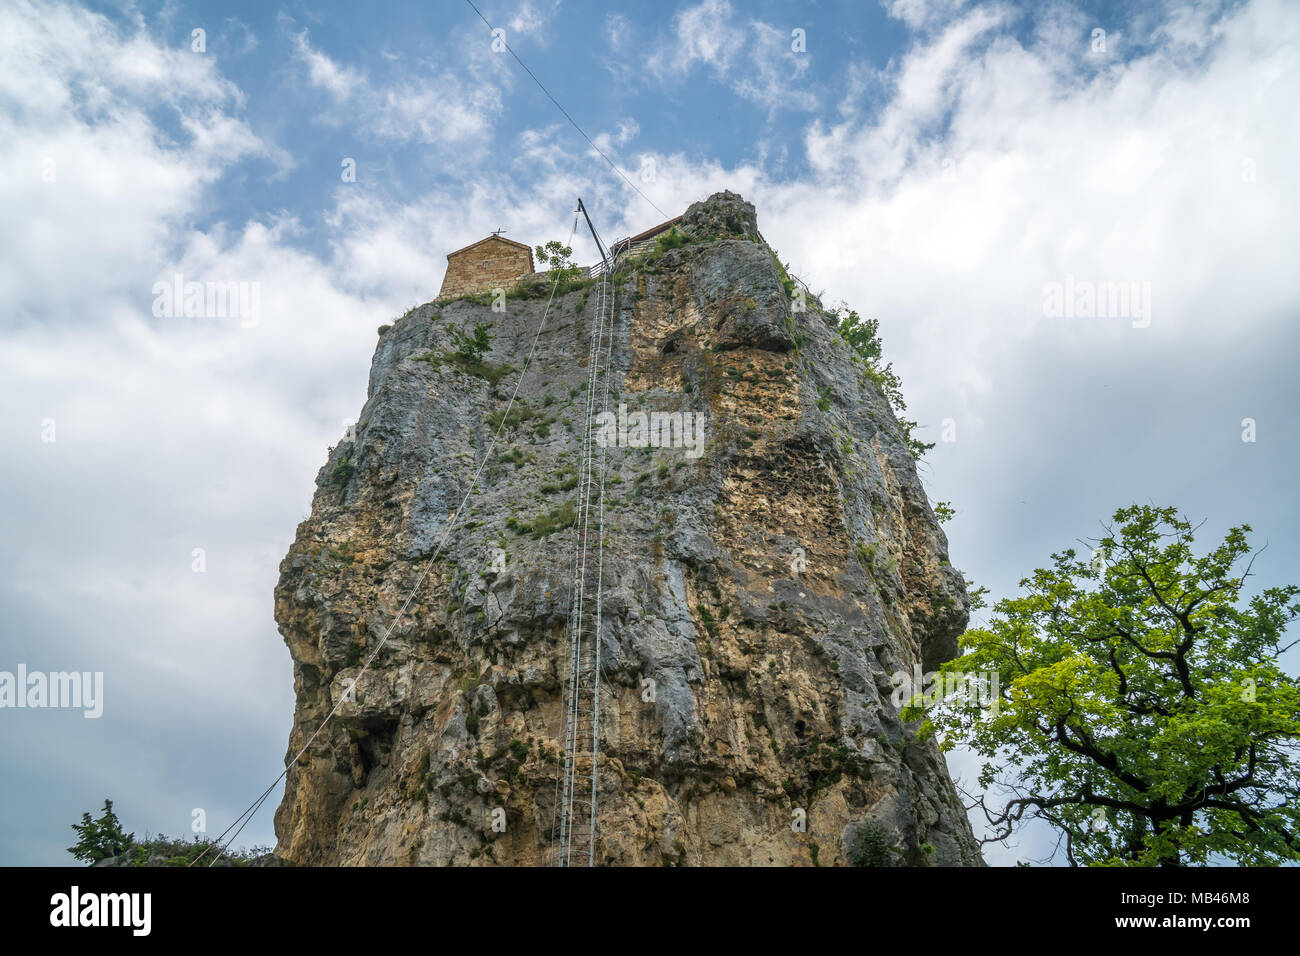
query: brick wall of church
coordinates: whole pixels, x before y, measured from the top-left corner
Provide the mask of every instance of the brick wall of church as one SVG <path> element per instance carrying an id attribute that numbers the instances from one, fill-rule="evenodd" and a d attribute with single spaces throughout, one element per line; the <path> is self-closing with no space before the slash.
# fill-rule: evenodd
<path id="1" fill-rule="evenodd" d="M 519 277 L 532 273 L 531 258 L 527 250 L 502 241 L 492 240 L 449 256 L 447 268 L 438 297 L 443 298 L 512 287 Z"/>

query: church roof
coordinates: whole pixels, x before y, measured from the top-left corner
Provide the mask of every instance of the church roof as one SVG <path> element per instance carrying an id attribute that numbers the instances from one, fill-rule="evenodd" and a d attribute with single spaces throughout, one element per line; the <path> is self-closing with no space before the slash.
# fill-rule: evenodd
<path id="1" fill-rule="evenodd" d="M 447 254 L 448 260 L 455 256 L 473 249 L 485 243 L 495 240 L 500 241 L 524 250 L 529 253 L 530 263 L 532 260 L 532 250 L 528 245 L 504 237 L 496 234 L 492 234 L 466 246 Z"/>

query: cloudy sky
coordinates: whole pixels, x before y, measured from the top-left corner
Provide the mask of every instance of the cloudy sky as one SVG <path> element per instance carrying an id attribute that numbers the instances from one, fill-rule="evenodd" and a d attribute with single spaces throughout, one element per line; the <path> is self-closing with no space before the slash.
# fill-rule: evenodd
<path id="1" fill-rule="evenodd" d="M 0 669 L 103 671 L 104 715 L 95 721 L 69 710 L 0 711 L 0 863 L 66 863 L 72 821 L 110 795 L 129 829 L 188 836 L 195 807 L 217 833 L 282 769 L 293 701 L 291 663 L 271 617 L 276 569 L 309 505 L 316 470 L 362 404 L 376 327 L 437 293 L 447 253 L 497 228 L 530 245 L 567 236 L 580 194 L 608 239 L 640 231 L 723 187 L 756 202 L 762 233 L 812 289 L 876 318 L 924 439 L 939 442 L 921 469 L 932 500 L 953 501 L 952 561 L 997 598 L 1054 551 L 1094 534 L 1114 508 L 1134 501 L 1176 505 L 1205 524 L 1203 542 L 1244 521 L 1270 546 L 1256 568 L 1259 586 L 1295 581 L 1298 563 L 1296 359 L 1300 316 L 1300 8 L 1285 0 L 1129 4 L 928 0 L 596 4 L 571 0 L 483 0 L 478 7 L 588 133 L 650 199 L 642 198 L 597 155 L 494 39 L 465 0 L 406 3 L 14 3 L 0 5 L 0 501 Z M 243 284 L 259 297 L 242 318 L 194 318 L 158 306 L 155 284 L 183 280 Z M 1110 315 L 1055 315 L 1047 290 L 1122 282 L 1137 294 Z M 1041 852 L 1033 836 L 986 854 L 1003 865 Z M 270 806 L 245 830 L 240 843 L 273 843 Z"/>

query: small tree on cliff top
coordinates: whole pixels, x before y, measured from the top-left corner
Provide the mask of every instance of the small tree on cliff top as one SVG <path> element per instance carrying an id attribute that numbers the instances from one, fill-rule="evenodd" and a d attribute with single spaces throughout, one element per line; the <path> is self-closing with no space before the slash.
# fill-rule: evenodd
<path id="1" fill-rule="evenodd" d="M 964 655 L 944 666 L 946 672 L 996 674 L 1000 685 L 996 710 L 954 697 L 929 708 L 922 732 L 939 731 L 944 750 L 963 742 L 986 759 L 979 781 L 986 790 L 997 781 L 1008 791 L 1006 802 L 992 808 L 979 798 L 993 833 L 983 843 L 1005 839 L 1027 818 L 1044 820 L 1061 832 L 1068 861 L 1073 864 L 1146 865 L 1204 864 L 1214 855 L 1252 866 L 1300 859 L 1300 781 L 1294 760 L 1300 733 L 1300 684 L 1278 667 L 1287 625 L 1300 613 L 1295 585 L 1271 588 L 1245 600 L 1241 593 L 1256 555 L 1247 543 L 1248 525 L 1232 528 L 1216 548 L 1198 556 L 1192 550 L 1194 528 L 1173 509 L 1136 506 L 1118 510 L 1089 561 L 1079 560 L 1072 549 L 1052 556 L 1054 564 L 1020 583 L 1027 594 L 998 602 L 989 626 L 970 630 L 961 638 Z M 905 717 L 920 717 L 921 707 L 910 707 Z"/>
<path id="2" fill-rule="evenodd" d="M 557 240 L 550 240 L 544 245 L 535 246 L 535 253 L 539 264 L 544 265 L 547 271 L 559 271 L 559 281 L 568 281 L 579 277 L 581 270 L 572 260 L 572 249 Z"/>
<path id="3" fill-rule="evenodd" d="M 67 849 L 77 859 L 90 863 L 94 863 L 106 858 L 119 856 L 126 852 L 134 842 L 134 834 L 124 833 L 111 801 L 105 798 L 102 816 L 93 820 L 89 812 L 83 813 L 81 823 L 71 825 L 79 839 L 75 846 Z"/>

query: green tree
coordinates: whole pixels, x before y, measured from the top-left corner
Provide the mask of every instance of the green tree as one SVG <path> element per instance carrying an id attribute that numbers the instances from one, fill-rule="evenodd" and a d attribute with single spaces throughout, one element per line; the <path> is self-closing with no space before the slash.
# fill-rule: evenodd
<path id="1" fill-rule="evenodd" d="M 930 708 L 921 732 L 939 732 L 944 750 L 964 743 L 985 759 L 979 780 L 986 793 L 980 800 L 992 831 L 986 842 L 1005 839 L 1028 818 L 1045 821 L 1060 832 L 1071 865 L 1187 865 L 1227 858 L 1243 865 L 1269 865 L 1300 858 L 1300 784 L 1294 760 L 1300 729 L 1300 684 L 1279 667 L 1287 626 L 1300 612 L 1295 585 L 1242 594 L 1258 552 L 1248 544 L 1249 525 L 1231 528 L 1219 545 L 1199 556 L 1192 549 L 1195 528 L 1172 508 L 1134 506 L 1120 509 L 1086 562 L 1071 549 L 1052 556 L 1053 564 L 1020 583 L 1025 594 L 997 602 L 991 622 L 962 636 L 963 655 L 943 667 L 949 674 L 983 672 L 998 679 L 997 707 L 981 708 L 973 696 L 954 696 Z M 990 807 L 990 786 L 1005 788 Z M 910 706 L 903 714 L 913 720 L 922 708 Z"/>
<path id="2" fill-rule="evenodd" d="M 124 854 L 134 844 L 134 834 L 123 833 L 119 820 L 113 810 L 111 800 L 105 799 L 101 817 L 93 821 L 89 812 L 83 813 L 81 823 L 71 825 L 79 837 L 77 844 L 67 850 L 77 859 L 92 863 L 107 858 Z"/>
<path id="3" fill-rule="evenodd" d="M 560 282 L 569 281 L 579 277 L 581 270 L 572 260 L 572 249 L 557 240 L 550 240 L 544 245 L 539 245 L 534 248 L 538 262 L 546 267 L 547 271 L 558 271 Z"/>

